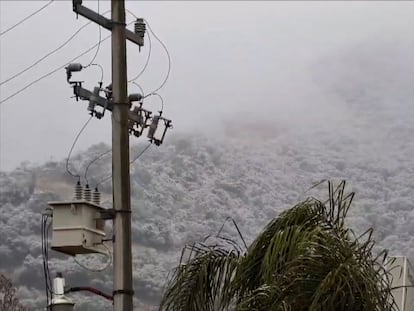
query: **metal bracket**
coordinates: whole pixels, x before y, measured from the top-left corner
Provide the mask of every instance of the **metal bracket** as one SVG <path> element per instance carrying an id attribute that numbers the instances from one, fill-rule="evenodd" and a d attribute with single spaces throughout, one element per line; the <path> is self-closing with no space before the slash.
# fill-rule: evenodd
<path id="1" fill-rule="evenodd" d="M 113 296 L 115 296 L 117 294 L 125 294 L 130 296 L 134 296 L 134 290 L 120 289 L 118 290 L 114 290 L 113 292 Z"/>
<path id="2" fill-rule="evenodd" d="M 82 5 L 82 0 L 72 0 L 73 6 L 73 11 L 78 15 L 80 15 L 100 25 L 104 28 L 108 30 L 112 30 L 114 22 L 111 20 L 105 17 Z M 125 28 L 126 39 L 136 44 L 141 48 L 144 44 L 144 39 L 135 33 Z"/>
<path id="3" fill-rule="evenodd" d="M 111 111 L 113 106 L 111 101 L 88 90 L 84 88 L 79 84 L 75 84 L 73 87 L 74 89 L 74 93 L 76 97 L 81 99 L 82 100 L 86 100 L 90 101 L 92 100 L 96 105 L 100 106 L 105 109 Z"/>
<path id="4" fill-rule="evenodd" d="M 114 219 L 115 218 L 115 214 L 114 209 L 103 209 L 105 210 L 101 210 L 100 213 L 101 219 L 106 220 Z"/>

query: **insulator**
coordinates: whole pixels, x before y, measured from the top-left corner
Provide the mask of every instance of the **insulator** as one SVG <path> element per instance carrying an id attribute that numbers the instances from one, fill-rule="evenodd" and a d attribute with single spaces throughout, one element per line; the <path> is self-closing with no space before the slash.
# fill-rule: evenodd
<path id="1" fill-rule="evenodd" d="M 85 186 L 83 190 L 83 196 L 84 200 L 90 202 L 91 200 L 91 189 L 90 189 L 88 184 L 86 185 Z"/>
<path id="2" fill-rule="evenodd" d="M 143 19 L 144 18 L 137 18 L 137 19 L 134 26 L 134 30 L 136 34 L 142 38 L 144 38 L 144 37 L 146 30 L 146 25 Z"/>
<path id="3" fill-rule="evenodd" d="M 79 181 L 78 181 L 76 185 L 75 184 L 74 199 L 77 200 L 81 200 L 82 198 L 82 187 Z"/>
<path id="4" fill-rule="evenodd" d="M 95 192 L 94 190 L 92 197 L 92 202 L 97 205 L 100 205 L 100 201 L 101 195 L 97 188 L 95 188 Z"/>
<path id="5" fill-rule="evenodd" d="M 73 72 L 77 72 L 82 70 L 83 66 L 79 63 L 72 63 L 70 64 L 66 67 L 67 72 L 68 71 Z"/>
<path id="6" fill-rule="evenodd" d="M 128 96 L 130 102 L 138 102 L 142 100 L 143 96 L 141 94 L 137 93 L 132 93 L 134 94 L 130 94 L 129 97 Z"/>

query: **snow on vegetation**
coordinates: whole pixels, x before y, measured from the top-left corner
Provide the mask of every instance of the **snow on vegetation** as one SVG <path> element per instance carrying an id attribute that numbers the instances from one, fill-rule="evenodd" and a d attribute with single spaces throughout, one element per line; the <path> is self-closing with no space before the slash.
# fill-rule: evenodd
<path id="1" fill-rule="evenodd" d="M 204 134 L 172 134 L 161 148 L 152 147 L 131 168 L 133 224 L 134 285 L 137 299 L 141 305 L 156 305 L 168 273 L 178 262 L 181 250 L 184 245 L 218 232 L 225 219 L 230 216 L 236 221 L 248 244 L 269 221 L 283 210 L 312 194 L 308 188 L 322 179 L 346 179 L 350 190 L 357 192 L 354 204 L 349 216 L 349 223 L 359 233 L 373 226 L 378 246 L 389 250 L 391 254 L 414 257 L 414 159 L 412 87 L 406 84 L 414 66 L 393 61 L 397 47 L 366 46 L 362 45 L 324 62 L 328 69 L 315 69 L 315 79 L 329 99 L 329 113 L 321 111 L 318 122 L 301 122 L 307 117 L 302 115 L 291 116 L 290 123 L 277 124 L 249 121 L 248 128 L 236 122 L 228 131 L 229 135 L 215 136 Z M 34 309 L 39 309 L 42 303 L 43 283 L 40 231 L 41 212 L 51 200 L 72 198 L 72 187 L 76 181 L 64 174 L 64 160 L 33 167 L 27 164 L 9 173 L 0 172 L 0 234 L 3 238 L 0 248 L 0 270 L 10 276 L 18 287 L 22 301 Z M 61 270 L 67 278 L 67 282 L 75 286 L 91 284 L 105 291 L 112 291 L 111 269 L 103 273 L 94 273 L 83 270 L 67 257 L 51 252 L 51 274 Z M 82 173 L 89 162 L 110 147 L 100 144 L 72 158 L 74 169 Z M 91 186 L 110 174 L 111 163 L 108 155 L 90 167 L 88 176 Z M 77 297 L 82 300 L 81 310 L 103 310 L 106 302 Z M 105 195 L 105 205 L 110 206 L 111 185 L 108 181 L 99 187 Z M 236 232 L 229 223 L 223 231 L 237 239 Z M 132 157 L 146 146 L 139 143 L 131 152 Z M 255 128 L 254 136 L 249 128 Z"/>

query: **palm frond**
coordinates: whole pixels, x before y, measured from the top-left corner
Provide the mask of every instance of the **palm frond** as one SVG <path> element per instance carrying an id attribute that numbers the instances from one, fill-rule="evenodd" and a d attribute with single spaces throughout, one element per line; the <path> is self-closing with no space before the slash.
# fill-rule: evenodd
<path id="1" fill-rule="evenodd" d="M 337 187 L 328 180 L 328 200 L 309 198 L 282 213 L 268 224 L 264 230 L 247 249 L 246 253 L 242 255 L 242 249 L 233 240 L 217 235 L 218 243 L 211 243 L 210 237 L 199 243 L 185 249 L 191 251 L 187 259 L 181 261 L 168 285 L 159 310 L 172 311 L 219 311 L 224 310 L 247 311 L 324 311 L 328 310 L 343 311 L 395 311 L 396 306 L 391 293 L 391 273 L 386 269 L 387 255 L 385 251 L 374 257 L 373 252 L 374 242 L 371 228 L 358 237 L 344 223 L 355 194 L 345 192 L 346 181 L 341 181 Z"/>
<path id="2" fill-rule="evenodd" d="M 190 250 L 190 255 L 185 263 L 182 262 L 175 270 L 173 275 L 168 285 L 160 306 L 160 310 L 171 311 L 191 311 L 198 310 L 203 311 L 224 310 L 230 302 L 227 298 L 233 276 L 237 267 L 240 253 L 236 248 L 227 248 L 222 245 L 215 245 L 195 244 L 186 248 Z"/>

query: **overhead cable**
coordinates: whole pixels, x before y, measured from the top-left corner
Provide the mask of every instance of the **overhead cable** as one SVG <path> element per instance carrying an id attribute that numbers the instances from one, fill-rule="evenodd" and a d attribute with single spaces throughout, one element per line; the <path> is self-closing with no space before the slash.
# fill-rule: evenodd
<path id="1" fill-rule="evenodd" d="M 90 66 L 97 66 L 100 70 L 101 74 L 99 84 L 102 84 L 104 76 L 104 70 L 102 66 L 102 65 L 95 63 L 93 63 L 91 64 L 84 68 L 86 68 Z"/>
<path id="2" fill-rule="evenodd" d="M 129 82 L 135 85 L 140 89 L 143 100 L 145 97 L 144 91 L 140 84 L 139 84 L 134 81 Z"/>
<path id="3" fill-rule="evenodd" d="M 65 294 L 68 293 L 72 292 L 87 291 L 96 295 L 101 296 L 106 299 L 109 300 L 113 301 L 113 296 L 109 294 L 103 292 L 95 288 L 87 286 L 82 286 L 78 287 L 71 287 L 67 289 L 65 289 Z"/>
<path id="4" fill-rule="evenodd" d="M 79 55 L 73 58 L 64 64 L 49 72 L 43 75 L 37 79 L 33 81 L 4 99 L 1 100 L 0 103 L 1 104 L 9 100 L 33 85 L 47 77 L 66 67 L 66 66 L 84 55 L 88 53 L 96 47 L 99 43 L 97 43 L 92 46 L 83 52 Z M 111 35 L 107 36 L 100 41 L 103 42 L 111 37 Z"/>
<path id="5" fill-rule="evenodd" d="M 130 165 L 132 164 L 140 158 L 149 148 L 152 144 L 150 143 L 134 158 L 131 162 L 130 160 Z M 112 174 L 104 178 L 96 184 L 96 188 L 100 185 L 108 180 L 112 177 Z"/>
<path id="6" fill-rule="evenodd" d="M 86 167 L 84 175 L 84 178 L 86 182 L 86 184 L 90 184 L 89 183 L 87 176 L 88 171 L 91 165 L 103 157 L 113 151 L 111 150 L 113 149 L 109 149 L 97 156 L 91 161 L 89 163 Z"/>
<path id="7" fill-rule="evenodd" d="M 9 100 L 27 89 L 38 82 L 64 68 L 69 64 L 88 53 L 92 50 L 99 44 L 105 41 L 111 37 L 111 35 L 109 35 L 105 37 L 101 40 L 102 41 L 95 44 L 77 56 L 73 58 L 64 64 L 51 71 L 47 73 L 35 80 L 25 86 L 4 99 L 0 100 L 0 104 L 1 104 Z M 134 23 L 132 22 L 127 25 Z"/>
<path id="8" fill-rule="evenodd" d="M 3 81 L 0 82 L 0 86 L 20 76 L 21 75 L 34 67 L 44 60 L 52 55 L 64 47 L 78 35 L 84 28 L 90 24 L 91 24 L 91 20 L 90 22 L 88 22 L 82 26 L 65 41 L 60 45 L 56 48 L 49 52 L 29 66 Z M 102 14 L 104 15 L 108 13 L 110 12 L 108 11 Z"/>
<path id="9" fill-rule="evenodd" d="M 152 49 L 152 45 L 151 38 L 148 32 L 147 31 L 147 35 L 149 46 L 147 57 L 143 67 L 139 73 L 128 81 L 128 82 L 132 82 L 138 80 L 136 79 L 140 78 L 147 68 L 150 60 Z"/>
<path id="10" fill-rule="evenodd" d="M 171 57 L 168 49 L 164 43 L 155 33 L 152 29 L 148 21 L 149 20 L 144 19 L 144 21 L 148 27 L 149 30 L 154 37 L 161 45 L 165 51 L 168 58 L 168 67 L 167 72 L 165 77 L 159 86 L 155 89 L 148 94 L 155 93 L 165 86 L 165 85 L 168 80 L 171 70 Z M 126 10 L 126 11 L 137 19 L 138 18 L 134 13 L 129 10 Z"/>
<path id="11" fill-rule="evenodd" d="M 160 85 L 155 89 L 148 94 L 155 93 L 165 86 L 165 85 L 168 80 L 171 70 L 171 57 L 168 49 L 161 39 L 155 34 L 147 20 L 144 19 L 144 20 L 148 27 L 151 33 L 155 38 L 161 45 L 165 51 L 168 58 L 168 67 L 166 75 L 164 79 Z"/>
<path id="12" fill-rule="evenodd" d="M 151 96 L 156 96 L 160 99 L 161 103 L 161 111 L 160 109 L 161 113 L 164 109 L 164 102 L 163 98 L 159 93 L 153 92 L 149 94 L 144 96 L 144 98 L 147 98 Z"/>
<path id="13" fill-rule="evenodd" d="M 0 31 L 0 36 L 1 36 L 9 32 L 10 31 L 23 23 L 46 8 L 55 1 L 53 0 L 51 0 L 43 6 L 35 11 L 18 22 L 5 30 L 1 32 Z"/>
<path id="14" fill-rule="evenodd" d="M 85 66 L 85 68 L 91 66 L 94 62 L 98 54 L 100 49 L 100 45 L 102 37 L 101 26 L 102 25 L 98 24 L 99 34 L 98 45 L 95 53 L 93 57 L 89 63 L 89 64 Z M 97 10 L 98 16 L 100 13 L 100 0 L 98 0 L 97 3 Z"/>
<path id="15" fill-rule="evenodd" d="M 108 252 L 104 254 L 103 254 L 107 259 L 106 263 L 101 267 L 97 268 L 93 268 L 89 267 L 85 264 L 79 261 L 77 258 L 80 258 L 76 256 L 73 257 L 74 262 L 82 268 L 88 271 L 93 272 L 101 272 L 107 269 L 112 263 L 112 256 L 110 250 L 104 243 L 100 244 L 106 248 Z"/>
<path id="16" fill-rule="evenodd" d="M 70 157 L 77 142 L 80 136 L 87 126 L 92 119 L 94 117 L 92 116 L 91 115 L 82 127 L 76 136 L 73 142 L 67 157 L 66 164 L 65 169 L 66 167 L 66 172 L 71 176 L 75 178 L 78 178 L 78 180 L 80 179 L 80 175 L 78 174 L 73 174 L 69 169 L 69 165 Z"/>

